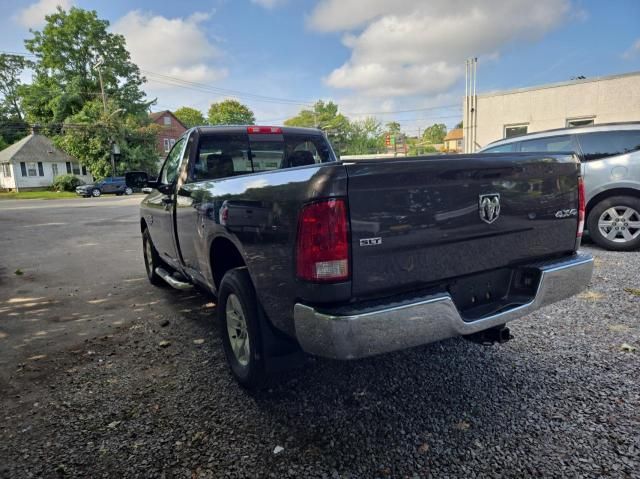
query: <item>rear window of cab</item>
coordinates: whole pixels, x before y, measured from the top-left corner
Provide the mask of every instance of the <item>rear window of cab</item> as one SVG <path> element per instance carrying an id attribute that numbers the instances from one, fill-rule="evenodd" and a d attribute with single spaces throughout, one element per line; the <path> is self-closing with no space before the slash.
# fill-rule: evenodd
<path id="1" fill-rule="evenodd" d="M 270 171 L 279 169 L 310 165 L 335 161 L 332 151 L 327 141 L 323 136 L 315 134 L 281 134 L 231 134 L 218 133 L 200 136 L 199 149 L 190 175 L 193 181 L 216 179 L 264 171 Z"/>

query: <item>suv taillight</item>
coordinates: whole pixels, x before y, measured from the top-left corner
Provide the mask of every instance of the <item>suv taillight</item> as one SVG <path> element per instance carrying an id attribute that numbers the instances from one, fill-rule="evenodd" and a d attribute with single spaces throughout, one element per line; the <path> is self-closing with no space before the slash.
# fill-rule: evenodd
<path id="1" fill-rule="evenodd" d="M 578 223 L 577 236 L 578 238 L 582 237 L 584 229 L 585 217 L 586 204 L 585 199 L 585 190 L 583 178 L 579 176 L 578 181 L 579 204 L 578 211 Z"/>
<path id="2" fill-rule="evenodd" d="M 321 282 L 334 282 L 347 280 L 350 274 L 349 269 L 349 256 L 347 207 L 344 199 L 330 199 L 309 204 L 304 206 L 299 216 L 296 255 L 297 277 L 303 280 Z"/>

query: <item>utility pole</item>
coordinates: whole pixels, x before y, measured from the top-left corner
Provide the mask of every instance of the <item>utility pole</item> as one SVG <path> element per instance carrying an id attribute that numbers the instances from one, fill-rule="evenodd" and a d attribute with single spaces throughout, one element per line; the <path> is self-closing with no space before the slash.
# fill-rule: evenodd
<path id="1" fill-rule="evenodd" d="M 464 148 L 464 153 L 472 153 L 475 151 L 476 141 L 477 115 L 476 75 L 477 71 L 477 57 L 466 59 L 465 68 L 465 108 L 463 122 Z"/>
<path id="2" fill-rule="evenodd" d="M 94 67 L 98 72 L 100 86 L 101 90 L 101 93 L 103 104 L 104 113 L 106 116 L 107 112 L 107 106 L 106 99 L 101 71 L 101 67 L 104 63 L 104 59 L 100 56 L 94 66 Z"/>

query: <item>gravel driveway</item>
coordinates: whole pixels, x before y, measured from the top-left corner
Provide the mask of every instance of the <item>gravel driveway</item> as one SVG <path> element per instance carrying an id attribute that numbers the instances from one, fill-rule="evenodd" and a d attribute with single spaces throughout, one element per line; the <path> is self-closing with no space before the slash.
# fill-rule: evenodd
<path id="1" fill-rule="evenodd" d="M 307 367 L 282 375 L 272 388 L 252 396 L 238 387 L 227 372 L 218 335 L 211 324 L 215 308 L 211 298 L 172 291 L 174 303 L 150 311 L 102 336 L 93 338 L 40 360 L 32 359 L 12 366 L 0 393 L 0 477 L 182 477 L 187 478 L 248 477 L 408 478 L 417 477 L 640 477 L 640 352 L 640 327 L 640 253 L 613 253 L 587 247 L 597 258 L 592 287 L 580 296 L 550 307 L 511 324 L 515 339 L 503 346 L 485 347 L 456 339 L 388 355 L 347 363 L 310 359 Z"/>

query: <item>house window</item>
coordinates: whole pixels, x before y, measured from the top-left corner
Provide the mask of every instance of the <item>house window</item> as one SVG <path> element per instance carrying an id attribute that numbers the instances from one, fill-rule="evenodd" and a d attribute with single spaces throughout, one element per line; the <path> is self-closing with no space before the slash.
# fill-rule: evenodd
<path id="1" fill-rule="evenodd" d="M 170 147 L 173 147 L 175 144 L 176 140 L 174 139 L 170 139 Z"/>
<path id="2" fill-rule="evenodd" d="M 67 174 L 71 174 L 72 172 L 71 162 L 66 162 L 66 170 Z"/>
<path id="3" fill-rule="evenodd" d="M 87 170 L 86 166 L 83 165 L 82 168 L 82 174 L 83 176 L 87 176 Z"/>
<path id="4" fill-rule="evenodd" d="M 169 152 L 171 147 L 170 140 L 171 139 L 165 138 L 163 140 L 164 146 L 164 150 L 165 152 Z"/>
<path id="5" fill-rule="evenodd" d="M 52 163 L 51 167 L 52 169 L 52 174 L 54 178 L 58 176 L 59 174 L 58 168 L 58 164 L 56 163 Z"/>
<path id="6" fill-rule="evenodd" d="M 80 167 L 78 163 L 72 163 L 72 170 L 74 175 L 80 175 Z"/>
<path id="7" fill-rule="evenodd" d="M 28 162 L 26 163 L 27 167 L 27 176 L 32 177 L 38 176 L 38 166 L 36 162 Z"/>
<path id="8" fill-rule="evenodd" d="M 584 117 L 582 118 L 567 119 L 566 122 L 566 126 L 569 127 L 576 127 L 592 125 L 594 124 L 595 117 Z"/>
<path id="9" fill-rule="evenodd" d="M 171 124 L 171 117 L 169 116 L 164 116 L 163 118 L 163 122 L 165 126 L 170 126 Z"/>
<path id="10" fill-rule="evenodd" d="M 38 162 L 37 164 L 38 168 L 38 175 L 40 176 L 44 176 L 44 167 L 42 162 Z"/>
<path id="11" fill-rule="evenodd" d="M 528 133 L 528 124 L 518 124 L 514 125 L 504 125 L 504 138 L 509 138 L 524 135 Z"/>
<path id="12" fill-rule="evenodd" d="M 1 170 L 0 170 L 5 177 L 10 178 L 12 175 L 11 171 L 11 167 L 10 163 L 4 163 L 0 166 L 2 166 Z"/>

